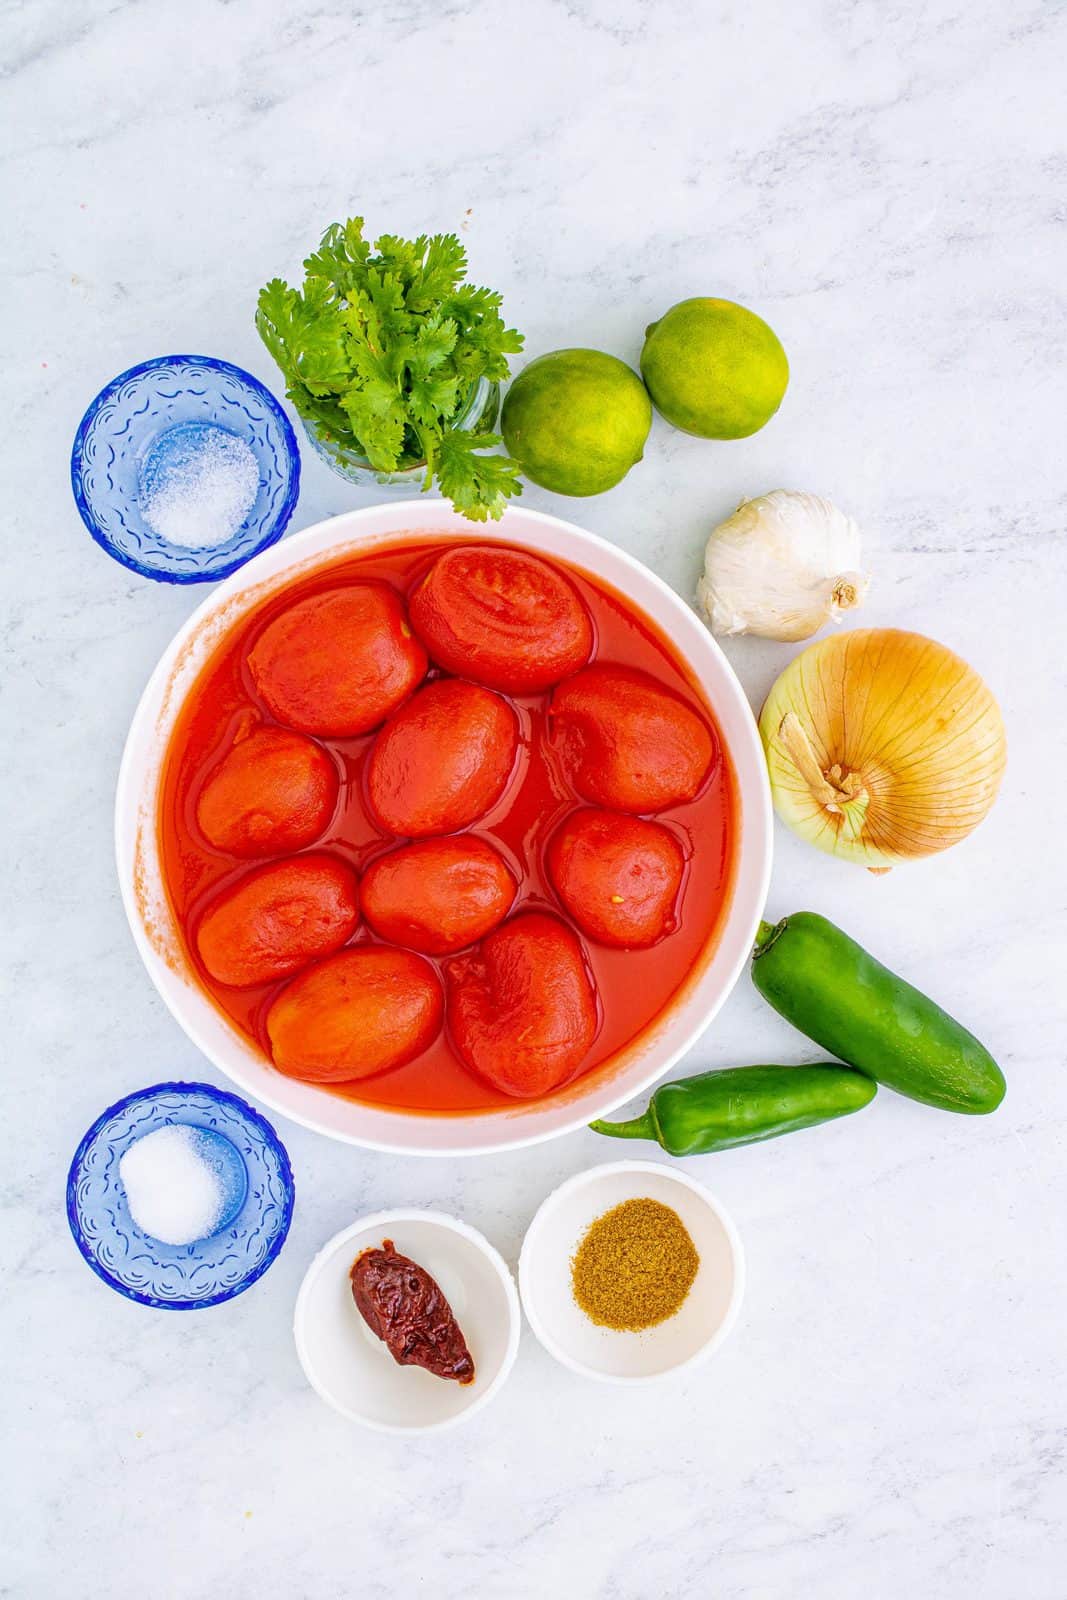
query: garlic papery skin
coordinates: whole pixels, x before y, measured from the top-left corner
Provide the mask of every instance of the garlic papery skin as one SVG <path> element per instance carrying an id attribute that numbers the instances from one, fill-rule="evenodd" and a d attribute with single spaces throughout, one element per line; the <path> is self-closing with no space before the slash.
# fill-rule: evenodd
<path id="1" fill-rule="evenodd" d="M 861 534 L 855 522 L 826 499 L 800 491 L 776 490 L 741 503 L 737 511 L 714 529 L 707 542 L 704 574 L 698 585 L 698 603 L 716 634 L 751 634 L 788 642 L 805 640 L 845 611 L 862 604 L 871 580 L 861 571 Z"/>
<path id="2" fill-rule="evenodd" d="M 1006 738 L 999 708 L 984 679 L 950 649 L 922 635 L 890 629 L 865 629 L 828 637 L 802 650 L 774 684 L 759 718 L 775 809 L 791 829 L 819 849 L 877 871 L 942 850 L 962 840 L 984 819 L 996 797 L 1006 763 Z"/>

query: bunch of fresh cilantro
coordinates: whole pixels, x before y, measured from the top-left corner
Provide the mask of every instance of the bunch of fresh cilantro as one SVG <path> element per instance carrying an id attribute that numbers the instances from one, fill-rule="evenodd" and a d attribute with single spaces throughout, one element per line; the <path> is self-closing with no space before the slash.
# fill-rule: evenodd
<path id="1" fill-rule="evenodd" d="M 476 521 L 500 517 L 507 498 L 521 492 L 516 461 L 488 452 L 500 444 L 499 436 L 453 427 L 479 378 L 498 381 L 509 376 L 508 356 L 522 349 L 522 336 L 502 322 L 499 294 L 464 282 L 467 255 L 455 235 L 422 236 L 412 241 L 385 235 L 373 247 L 363 236 L 363 218 L 329 227 L 317 251 L 304 262 L 306 278 L 301 292 L 274 278 L 259 293 L 256 327 L 286 379 L 288 398 L 315 431 L 363 456 L 379 472 L 425 464 L 427 488 L 434 479 L 462 515 Z"/>

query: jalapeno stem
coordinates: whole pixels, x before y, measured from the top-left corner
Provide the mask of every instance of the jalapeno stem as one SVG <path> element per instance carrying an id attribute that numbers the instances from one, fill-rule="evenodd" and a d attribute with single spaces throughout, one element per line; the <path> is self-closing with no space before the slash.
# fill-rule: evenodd
<path id="1" fill-rule="evenodd" d="M 633 1119 L 620 1123 L 597 1120 L 589 1125 L 592 1130 L 607 1136 L 625 1138 L 636 1138 L 658 1140 L 658 1130 L 651 1105 L 643 1114 Z"/>
<path id="2" fill-rule="evenodd" d="M 762 919 L 758 927 L 755 940 L 754 955 L 758 956 L 766 950 L 781 931 L 782 923 L 772 924 Z"/>

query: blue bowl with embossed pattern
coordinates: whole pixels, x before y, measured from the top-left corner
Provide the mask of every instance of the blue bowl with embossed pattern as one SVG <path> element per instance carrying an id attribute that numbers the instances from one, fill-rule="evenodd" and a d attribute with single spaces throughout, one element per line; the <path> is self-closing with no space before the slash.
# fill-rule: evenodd
<path id="1" fill-rule="evenodd" d="M 225 361 L 200 355 L 173 355 L 147 361 L 117 376 L 92 402 L 79 425 L 72 450 L 71 479 L 76 505 L 92 537 L 115 559 L 143 576 L 169 583 L 187 584 L 220 580 L 281 538 L 293 514 L 299 493 L 300 457 L 293 428 L 276 398 L 254 376 Z M 180 462 L 192 439 L 211 438 L 224 447 L 239 439 L 253 452 L 259 479 L 242 521 L 222 542 L 187 544 L 172 543 L 146 522 L 141 507 L 151 481 Z"/>
<path id="2" fill-rule="evenodd" d="M 294 1202 L 294 1183 L 288 1155 L 269 1122 L 239 1097 L 206 1084 L 172 1082 L 140 1090 L 105 1110 L 87 1131 L 73 1158 L 67 1181 L 67 1214 L 74 1240 L 89 1266 L 114 1290 L 139 1303 L 162 1309 L 187 1310 L 215 1305 L 235 1297 L 253 1284 L 276 1259 L 288 1234 Z M 136 1141 L 161 1127 L 184 1124 L 227 1142 L 243 1167 L 246 1182 L 238 1210 L 224 1214 L 223 1225 L 207 1237 L 185 1245 L 167 1245 L 140 1230 L 131 1217 L 119 1171 L 121 1157 Z"/>

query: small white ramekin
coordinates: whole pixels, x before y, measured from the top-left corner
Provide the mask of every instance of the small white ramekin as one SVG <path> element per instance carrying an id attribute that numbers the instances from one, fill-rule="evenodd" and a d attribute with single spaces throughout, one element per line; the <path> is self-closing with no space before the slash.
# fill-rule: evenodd
<path id="1" fill-rule="evenodd" d="M 707 1189 L 680 1171 L 655 1162 L 622 1161 L 585 1170 L 564 1183 L 545 1199 L 526 1232 L 519 1263 L 519 1282 L 523 1308 L 537 1339 L 559 1362 L 586 1377 L 620 1383 L 649 1382 L 704 1361 L 723 1344 L 737 1317 L 744 1291 L 745 1272 L 743 1248 L 732 1219 Z M 697 1276 L 679 1311 L 667 1321 L 641 1332 L 616 1331 L 593 1323 L 574 1300 L 571 1262 L 589 1224 L 616 1205 L 635 1198 L 652 1198 L 677 1212 L 701 1256 Z"/>
<path id="2" fill-rule="evenodd" d="M 483 1235 L 458 1218 L 432 1210 L 396 1209 L 365 1215 L 331 1238 L 312 1261 L 301 1285 L 294 1311 L 294 1335 L 299 1359 L 309 1381 L 320 1397 L 347 1419 L 381 1431 L 408 1435 L 442 1430 L 469 1419 L 498 1393 L 511 1371 L 518 1350 L 521 1316 L 514 1280 L 501 1256 Z M 468 1385 L 435 1377 L 418 1367 L 397 1365 L 383 1342 L 371 1332 L 354 1303 L 349 1276 L 353 1262 L 364 1249 L 380 1247 L 385 1239 L 433 1276 L 450 1304 L 475 1363 L 475 1379 Z"/>

